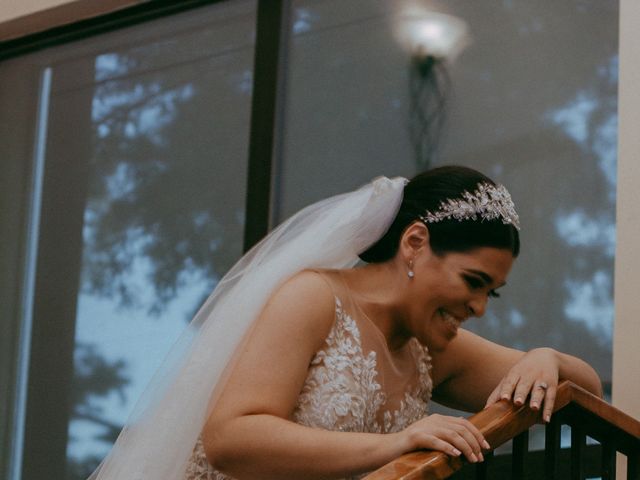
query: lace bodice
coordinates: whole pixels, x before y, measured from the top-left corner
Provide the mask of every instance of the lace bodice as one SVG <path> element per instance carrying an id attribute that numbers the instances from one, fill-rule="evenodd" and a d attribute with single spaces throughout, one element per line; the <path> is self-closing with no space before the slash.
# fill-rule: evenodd
<path id="1" fill-rule="evenodd" d="M 420 346 L 414 338 L 407 347 L 417 375 L 411 375 L 413 382 L 387 378 L 389 366 L 379 365 L 379 351 L 365 348 L 361 331 L 353 317 L 345 311 L 340 299 L 336 298 L 336 322 L 325 342 L 324 348 L 317 352 L 313 359 L 303 388 L 293 414 L 293 420 L 303 425 L 330 430 L 357 432 L 387 433 L 399 431 L 425 415 L 431 390 L 431 383 L 429 375 L 429 358 L 425 348 Z M 402 395 L 398 395 L 397 382 L 410 384 L 410 388 L 402 388 Z M 394 387 L 391 392 L 383 386 Z"/>
<path id="2" fill-rule="evenodd" d="M 426 348 L 412 338 L 399 353 L 392 355 L 381 332 L 358 307 L 347 292 L 335 296 L 335 321 L 322 347 L 314 356 L 309 367 L 307 376 L 292 415 L 292 420 L 299 424 L 311 427 L 337 431 L 387 433 L 400 431 L 427 414 L 427 405 L 431 395 L 430 358 Z M 188 464 L 185 480 L 227 480 L 231 478 L 214 470 L 207 461 L 199 438 Z"/>

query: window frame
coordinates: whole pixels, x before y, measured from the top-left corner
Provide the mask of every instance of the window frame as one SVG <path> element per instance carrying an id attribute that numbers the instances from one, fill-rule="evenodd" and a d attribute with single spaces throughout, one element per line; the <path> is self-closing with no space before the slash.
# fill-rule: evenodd
<path id="1" fill-rule="evenodd" d="M 68 215 L 68 212 L 83 208 L 81 196 L 64 200 L 63 216 L 73 224 L 61 230 L 75 232 L 74 241 L 67 241 L 64 251 L 60 251 L 59 227 L 60 217 L 50 210 L 42 212 L 37 254 L 32 326 L 26 341 L 21 342 L 23 314 L 17 306 L 1 321 L 7 324 L 11 337 L 3 342 L 16 346 L 10 353 L 5 404 L 9 406 L 0 412 L 0 428 L 4 446 L 0 452 L 0 472 L 8 479 L 52 477 L 63 478 L 66 467 L 66 449 L 69 414 L 69 388 L 59 388 L 61 383 L 69 387 L 73 369 L 74 324 L 82 244 L 80 215 Z M 257 0 L 256 36 L 250 124 L 244 242 L 244 251 L 248 250 L 268 232 L 271 226 L 273 196 L 272 191 L 282 136 L 284 77 L 291 5 L 290 0 Z M 5 22 L 0 35 L 0 62 L 47 48 L 72 42 L 190 10 L 234 0 L 109 0 L 81 0 Z M 27 344 L 28 371 L 26 399 L 21 407 L 16 382 L 20 379 L 20 343 Z M 42 205 L 59 205 L 58 196 L 65 196 L 60 184 L 49 180 L 54 172 L 46 171 Z M 17 449 L 11 434 L 16 428 L 16 414 L 24 408 L 24 442 Z M 69 167 L 80 175 L 84 167 L 77 162 Z M 16 267 L 23 273 L 25 260 L 20 258 Z M 52 381 L 41 382 L 43 375 Z M 20 290 L 19 281 L 14 288 Z"/>

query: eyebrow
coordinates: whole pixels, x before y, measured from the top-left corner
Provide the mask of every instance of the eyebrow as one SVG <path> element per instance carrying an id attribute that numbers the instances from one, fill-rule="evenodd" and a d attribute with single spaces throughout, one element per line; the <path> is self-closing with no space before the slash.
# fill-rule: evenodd
<path id="1" fill-rule="evenodd" d="M 467 272 L 472 273 L 482 278 L 485 283 L 488 284 L 492 284 L 494 283 L 494 279 L 489 275 L 487 273 L 480 270 L 470 269 L 466 269 Z M 502 287 L 506 285 L 506 282 L 501 283 L 503 284 L 497 286 L 496 288 L 498 288 Z"/>

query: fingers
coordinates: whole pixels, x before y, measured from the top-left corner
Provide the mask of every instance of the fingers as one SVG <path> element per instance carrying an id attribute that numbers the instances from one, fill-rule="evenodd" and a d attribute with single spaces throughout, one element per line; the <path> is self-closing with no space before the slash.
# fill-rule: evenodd
<path id="1" fill-rule="evenodd" d="M 488 398 L 485 404 L 485 408 L 492 404 L 497 402 L 503 399 L 507 400 L 511 400 L 515 389 L 518 384 L 520 377 L 516 375 L 511 374 L 504 378 L 496 387 L 491 393 Z"/>
<path id="2" fill-rule="evenodd" d="M 520 406 L 524 404 L 526 399 L 529 395 L 530 392 L 532 392 L 533 380 L 524 379 L 522 378 L 518 383 L 515 389 L 513 396 L 513 402 L 516 406 Z"/>
<path id="3" fill-rule="evenodd" d="M 556 389 L 556 385 L 549 385 L 545 380 L 537 380 L 532 382 L 522 381 L 517 386 L 514 396 L 514 404 L 518 406 L 522 405 L 529 394 L 530 396 L 529 407 L 536 411 L 540 410 L 544 403 L 544 407 L 542 417 L 545 422 L 549 422 L 553 410 L 553 406 L 555 401 Z"/>
<path id="4" fill-rule="evenodd" d="M 438 450 L 453 456 L 457 456 L 464 455 L 469 462 L 474 463 L 484 460 L 482 449 L 490 450 L 490 446 L 480 431 L 466 419 L 435 415 L 429 417 L 430 424 L 421 429 L 422 438 L 420 442 L 420 447 Z"/>
<path id="5" fill-rule="evenodd" d="M 475 443 L 478 447 L 476 451 L 481 454 L 482 449 L 488 450 L 491 448 L 489 444 L 486 440 L 484 436 L 476 426 L 466 419 L 461 416 L 458 420 L 463 428 L 464 428 L 466 433 L 470 433 L 474 437 Z"/>
<path id="6" fill-rule="evenodd" d="M 536 411 L 542 411 L 542 417 L 544 421 L 549 421 L 553 408 L 559 376 L 559 362 L 555 351 L 547 348 L 532 349 L 523 355 L 511 368 L 491 394 L 487 400 L 486 406 L 501 400 L 512 400 L 515 406 L 523 406 L 529 397 L 528 404 L 530 408 Z"/>
<path id="7" fill-rule="evenodd" d="M 475 448 L 474 442 L 470 442 L 468 437 L 463 432 L 459 432 L 448 430 L 440 433 L 443 439 L 452 445 L 458 450 L 461 451 L 469 462 L 474 463 L 483 460 L 482 453 L 481 451 Z"/>
<path id="8" fill-rule="evenodd" d="M 550 422 L 553 411 L 556 395 L 557 388 L 554 384 L 554 386 L 549 386 L 545 393 L 543 414 L 542 415 L 543 419 L 546 423 Z"/>
<path id="9" fill-rule="evenodd" d="M 542 410 L 542 417 L 545 422 L 549 422 L 553 411 L 553 406 L 555 402 L 556 390 L 556 385 L 550 384 L 543 380 L 530 380 L 514 375 L 510 375 L 504 379 L 491 393 L 486 401 L 485 408 L 498 401 L 504 399 L 511 401 L 517 406 L 522 406 L 530 395 L 529 406 L 532 410 Z"/>
<path id="10" fill-rule="evenodd" d="M 425 440 L 424 448 L 440 451 L 450 455 L 456 457 L 460 456 L 462 452 L 453 445 L 435 436 L 431 436 L 427 438 Z"/>
<path id="11" fill-rule="evenodd" d="M 448 429 L 442 432 L 445 439 L 446 439 L 465 455 L 468 460 L 473 463 L 483 460 L 480 442 L 476 436 L 476 431 L 482 440 L 483 438 L 479 431 L 469 422 L 463 419 L 457 419 L 451 418 L 452 425 Z"/>
<path id="12" fill-rule="evenodd" d="M 433 445 L 429 448 L 437 449 L 456 456 L 463 454 L 469 462 L 474 463 L 484 460 L 482 453 L 474 437 L 463 431 L 451 428 L 443 428 L 435 431 L 433 438 L 439 441 L 433 440 Z M 439 448 L 435 445 L 442 442 L 447 446 L 443 449 Z"/>
<path id="13" fill-rule="evenodd" d="M 499 398 L 502 399 L 511 400 L 513 396 L 515 390 L 520 380 L 519 375 L 509 375 L 503 379 L 499 386 Z"/>
<path id="14" fill-rule="evenodd" d="M 499 389 L 500 385 L 497 386 L 491 393 L 488 398 L 485 404 L 485 408 L 486 408 L 494 403 L 498 402 L 500 398 L 500 391 Z"/>
<path id="15" fill-rule="evenodd" d="M 534 410 L 539 410 L 543 400 L 546 396 L 546 391 L 548 387 L 547 383 L 543 381 L 535 381 L 531 390 L 530 408 Z"/>

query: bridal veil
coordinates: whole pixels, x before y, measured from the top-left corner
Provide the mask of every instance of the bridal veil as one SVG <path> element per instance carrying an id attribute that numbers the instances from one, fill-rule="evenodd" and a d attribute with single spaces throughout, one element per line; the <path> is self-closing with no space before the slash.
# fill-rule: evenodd
<path id="1" fill-rule="evenodd" d="M 220 392 L 234 357 L 267 299 L 280 284 L 297 272 L 307 268 L 349 268 L 357 263 L 359 254 L 381 237 L 392 223 L 401 203 L 405 179 L 380 177 L 356 191 L 329 198 L 305 208 L 283 223 L 240 259 L 220 281 L 174 346 L 169 355 L 146 389 L 108 456 L 91 476 L 89 480 L 182 480 L 188 459 L 206 419 Z"/>

